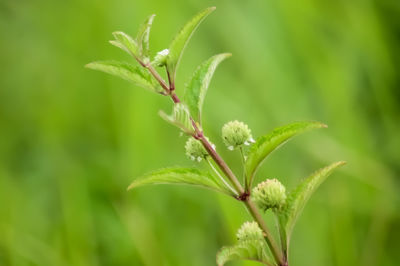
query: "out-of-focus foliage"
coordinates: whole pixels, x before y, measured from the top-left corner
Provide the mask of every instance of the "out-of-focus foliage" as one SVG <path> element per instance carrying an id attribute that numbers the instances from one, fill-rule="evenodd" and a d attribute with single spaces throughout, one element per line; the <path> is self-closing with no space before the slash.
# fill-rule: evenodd
<path id="1" fill-rule="evenodd" d="M 229 198 L 196 188 L 156 186 L 125 192 L 133 178 L 151 170 L 172 165 L 193 166 L 184 153 L 185 138 L 179 137 L 178 130 L 164 122 L 157 114 L 160 109 L 171 110 L 170 101 L 163 96 L 150 93 L 122 80 L 86 69 L 85 64 L 99 58 L 129 61 L 130 57 L 106 42 L 112 38 L 111 32 L 120 30 L 134 35 L 138 26 L 150 14 L 156 13 L 150 36 L 151 56 L 169 46 L 171 38 L 192 15 L 208 6 L 216 5 L 217 9 L 194 35 L 178 68 L 177 93 L 183 96 L 185 83 L 198 65 L 213 54 L 232 51 L 233 58 L 222 65 L 210 86 L 202 115 L 203 127 L 226 159 L 239 166 L 240 156 L 226 152 L 219 134 L 224 122 L 237 119 L 248 123 L 255 138 L 278 126 L 301 120 L 313 120 L 325 122 L 330 128 L 302 135 L 272 155 L 257 173 L 256 182 L 269 178 L 278 178 L 290 189 L 313 170 L 334 161 L 345 160 L 349 163 L 325 182 L 312 198 L 299 220 L 291 242 L 291 266 L 310 265 L 396 265 L 400 259 L 399 175 L 400 171 L 400 75 L 400 1 L 394 0 L 324 1 L 320 0 L 278 1 L 177 1 L 84 1 L 6 1 L 0 2 L 0 57 L 2 68 L 0 86 L 0 266 L 122 265 L 215 265 L 215 254 L 222 245 L 235 243 L 234 234 L 243 222 L 249 219 L 240 204 Z M 248 262 L 236 265 L 255 265 Z"/>

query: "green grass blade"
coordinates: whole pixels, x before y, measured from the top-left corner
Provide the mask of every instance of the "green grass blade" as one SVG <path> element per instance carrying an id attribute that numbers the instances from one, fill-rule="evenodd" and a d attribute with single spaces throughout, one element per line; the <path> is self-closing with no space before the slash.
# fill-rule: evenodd
<path id="1" fill-rule="evenodd" d="M 199 13 L 195 16 L 188 22 L 185 25 L 177 34 L 171 43 L 169 47 L 169 55 L 167 60 L 167 64 L 168 70 L 171 76 L 172 83 L 175 79 L 175 73 L 177 68 L 184 49 L 188 42 L 191 37 L 198 26 L 211 12 L 215 10 L 215 7 L 209 7 Z"/>
<path id="2" fill-rule="evenodd" d="M 201 64 L 195 71 L 189 82 L 187 84 L 184 97 L 185 102 L 188 106 L 191 113 L 194 118 L 197 119 L 197 122 L 201 123 L 201 116 L 203 103 L 212 77 L 216 69 L 220 62 L 232 55 L 229 53 L 224 53 L 213 56 Z"/>
<path id="3" fill-rule="evenodd" d="M 319 122 L 309 122 L 297 122 L 284 126 L 275 129 L 270 133 L 259 138 L 257 140 L 251 147 L 249 151 L 245 166 L 246 174 L 248 178 L 249 182 L 248 187 L 251 187 L 254 176 L 257 170 L 266 157 L 290 139 L 295 136 L 311 129 L 328 127 L 326 125 Z"/>

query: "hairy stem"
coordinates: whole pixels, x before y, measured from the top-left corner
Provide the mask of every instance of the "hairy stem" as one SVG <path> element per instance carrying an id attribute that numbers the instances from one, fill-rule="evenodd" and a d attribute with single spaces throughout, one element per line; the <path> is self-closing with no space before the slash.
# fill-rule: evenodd
<path id="1" fill-rule="evenodd" d="M 190 118 L 193 126 L 195 130 L 195 134 L 191 136 L 199 140 L 200 140 L 210 156 L 233 185 L 235 189 L 239 194 L 237 199 L 243 202 L 253 218 L 259 225 L 264 232 L 264 237 L 277 263 L 281 266 L 288 266 L 287 261 L 283 257 L 270 231 L 260 213 L 254 204 L 251 200 L 248 193 L 242 186 L 230 168 L 222 158 L 215 150 L 207 139 L 204 135 L 202 131 L 197 125 L 193 118 Z M 154 68 L 149 64 L 146 65 L 142 64 L 153 76 L 160 84 L 166 92 L 172 99 L 175 104 L 181 102 L 175 92 L 175 85 L 169 86 L 166 83 Z"/>

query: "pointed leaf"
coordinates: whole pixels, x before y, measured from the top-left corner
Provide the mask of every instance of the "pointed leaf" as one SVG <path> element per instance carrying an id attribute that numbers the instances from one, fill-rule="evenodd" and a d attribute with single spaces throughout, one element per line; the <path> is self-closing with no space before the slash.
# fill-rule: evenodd
<path id="1" fill-rule="evenodd" d="M 267 156 L 291 138 L 310 129 L 327 127 L 326 125 L 318 122 L 296 122 L 291 124 L 281 127 L 274 129 L 272 132 L 257 139 L 256 143 L 253 144 L 249 150 L 245 166 L 246 170 L 246 174 L 248 178 L 249 182 L 249 187 L 251 187 L 254 176 L 258 168 Z"/>
<path id="2" fill-rule="evenodd" d="M 311 196 L 315 191 L 326 179 L 335 169 L 345 164 L 345 161 L 339 161 L 317 171 L 301 182 L 288 196 L 287 201 L 287 205 L 284 212 L 279 216 L 281 226 L 285 225 L 284 235 L 286 235 L 286 242 L 289 243 L 289 242 L 293 228 L 305 205 Z"/>
<path id="3" fill-rule="evenodd" d="M 185 102 L 188 106 L 193 117 L 201 124 L 201 116 L 202 108 L 204 100 L 209 84 L 217 66 L 225 59 L 231 56 L 228 52 L 223 54 L 219 54 L 212 57 L 201 64 L 195 71 L 188 84 L 187 83 L 184 99 L 185 97 Z"/>
<path id="4" fill-rule="evenodd" d="M 110 41 L 111 43 L 112 44 L 122 49 L 133 56 L 133 57 L 138 58 L 139 54 L 139 48 L 137 42 L 130 36 L 123 32 L 119 31 L 113 33 L 113 35 L 116 40 L 117 41 Z"/>
<path id="5" fill-rule="evenodd" d="M 159 114 L 164 120 L 173 125 L 179 128 L 184 132 L 189 135 L 193 134 L 194 133 L 194 129 L 190 119 L 190 114 L 188 109 L 185 105 L 181 103 L 178 103 L 174 105 L 173 114 L 168 116 L 165 112 L 161 111 L 160 110 Z"/>
<path id="6" fill-rule="evenodd" d="M 151 14 L 140 27 L 137 36 L 136 41 L 139 47 L 140 53 L 141 56 L 145 58 L 149 58 L 149 39 L 150 31 L 155 14 Z"/>
<path id="7" fill-rule="evenodd" d="M 175 73 L 184 49 L 189 40 L 194 32 L 197 28 L 199 24 L 203 21 L 205 17 L 215 10 L 215 7 L 211 7 L 202 11 L 192 18 L 178 33 L 173 40 L 169 47 L 169 55 L 167 60 L 167 64 L 168 70 L 171 76 L 171 81 L 174 82 L 175 78 Z"/>
<path id="8" fill-rule="evenodd" d="M 129 50 L 122 44 L 119 41 L 115 40 L 110 40 L 109 43 L 116 47 L 121 49 L 122 50 L 126 51 L 127 53 L 131 54 Z"/>
<path id="9" fill-rule="evenodd" d="M 218 252 L 217 257 L 217 266 L 224 266 L 226 262 L 234 260 L 250 260 L 259 262 L 266 265 L 275 265 L 271 258 L 267 252 L 267 246 L 265 240 L 244 240 L 246 241 L 241 241 L 234 246 L 224 247 Z"/>
<path id="10" fill-rule="evenodd" d="M 143 68 L 126 63 L 115 61 L 96 61 L 98 62 L 93 62 L 86 65 L 86 67 L 92 69 L 97 70 L 116 76 L 120 77 L 133 83 L 136 85 L 144 88 L 154 92 L 158 92 L 162 90 L 161 89 L 155 80 L 151 76 L 150 74 L 146 72 Z"/>
<path id="11" fill-rule="evenodd" d="M 228 188 L 223 185 L 209 173 L 201 171 L 197 169 L 189 168 L 167 168 L 151 172 L 133 181 L 127 190 L 134 188 L 145 185 L 162 184 L 180 184 L 198 186 L 216 191 L 228 195 L 232 195 Z"/>

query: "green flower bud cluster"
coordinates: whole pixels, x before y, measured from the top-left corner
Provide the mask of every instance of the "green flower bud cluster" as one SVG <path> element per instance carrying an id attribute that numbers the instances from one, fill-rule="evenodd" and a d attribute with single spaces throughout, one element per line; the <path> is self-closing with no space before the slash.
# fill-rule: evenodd
<path id="1" fill-rule="evenodd" d="M 251 142 L 255 142 L 251 134 L 251 131 L 247 125 L 242 122 L 236 120 L 227 123 L 223 126 L 222 131 L 222 137 L 225 144 L 228 148 L 229 150 L 233 150 L 243 145 L 250 145 Z"/>
<path id="2" fill-rule="evenodd" d="M 249 240 L 256 240 L 263 239 L 263 233 L 262 231 L 256 222 L 252 221 L 254 222 L 246 222 L 241 226 L 236 235 L 238 240 L 240 241 Z"/>
<path id="3" fill-rule="evenodd" d="M 286 190 L 284 186 L 276 179 L 267 179 L 266 181 L 262 182 L 255 187 L 252 192 L 252 198 L 257 205 L 262 209 L 266 211 L 267 209 L 271 209 L 275 211 L 278 211 L 282 209 L 286 202 Z"/>
<path id="4" fill-rule="evenodd" d="M 201 142 L 201 141 L 191 137 L 192 138 L 189 138 L 185 145 L 186 153 L 187 156 L 192 160 L 196 160 L 199 162 L 203 159 L 207 159 L 205 158 L 209 155 L 208 153 Z M 215 145 L 211 143 L 212 146 L 215 150 Z"/>

